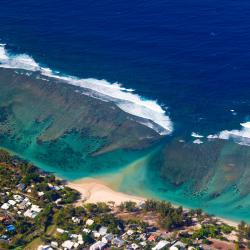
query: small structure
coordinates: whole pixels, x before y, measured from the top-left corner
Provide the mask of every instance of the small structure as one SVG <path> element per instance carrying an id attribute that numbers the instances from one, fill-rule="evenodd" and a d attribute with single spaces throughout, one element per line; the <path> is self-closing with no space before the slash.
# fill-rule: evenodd
<path id="1" fill-rule="evenodd" d="M 9 209 L 10 205 L 11 204 L 5 203 L 1 206 L 2 209 L 7 210 Z"/>
<path id="2" fill-rule="evenodd" d="M 155 242 L 157 238 L 157 236 L 153 234 L 151 234 L 148 239 L 148 241 L 153 242 Z"/>
<path id="3" fill-rule="evenodd" d="M 65 241 L 64 241 L 62 245 L 63 248 L 69 250 L 73 248 L 74 244 L 75 243 L 69 240 Z"/>
<path id="4" fill-rule="evenodd" d="M 135 250 L 139 248 L 139 247 L 136 243 L 132 243 L 131 246 L 132 249 Z"/>
<path id="5" fill-rule="evenodd" d="M 126 234 L 130 236 L 134 234 L 134 231 L 130 229 L 131 230 L 129 230 L 125 233 L 128 233 Z"/>
<path id="6" fill-rule="evenodd" d="M 102 237 L 102 242 L 106 243 L 106 244 L 111 242 L 113 238 L 113 234 L 106 234 L 106 235 Z"/>
<path id="7" fill-rule="evenodd" d="M 60 228 L 57 228 L 56 231 L 61 234 L 66 233 L 66 231 Z"/>
<path id="8" fill-rule="evenodd" d="M 72 217 L 72 221 L 76 224 L 79 224 L 81 222 L 80 218 L 74 217 Z"/>
<path id="9" fill-rule="evenodd" d="M 106 244 L 101 241 L 99 241 L 90 246 L 89 250 L 103 250 L 105 248 Z"/>
<path id="10" fill-rule="evenodd" d="M 25 184 L 21 183 L 16 186 L 20 191 L 25 191 L 26 187 Z"/>
<path id="11" fill-rule="evenodd" d="M 54 249 L 49 246 L 51 245 L 41 245 L 36 249 L 39 250 L 52 250 Z"/>
<path id="12" fill-rule="evenodd" d="M 94 220 L 90 219 L 89 218 L 86 222 L 86 223 L 87 226 L 91 226 L 94 222 Z"/>
<path id="13" fill-rule="evenodd" d="M 16 204 L 16 201 L 12 200 L 9 200 L 8 203 L 13 206 Z"/>
<path id="14" fill-rule="evenodd" d="M 121 239 L 118 237 L 117 237 L 113 239 L 112 244 L 119 248 L 123 246 L 125 242 Z"/>
<path id="15" fill-rule="evenodd" d="M 42 192 L 38 192 L 38 196 L 41 197 L 44 195 L 44 192 L 40 191 Z"/>
<path id="16" fill-rule="evenodd" d="M 54 241 L 51 242 L 51 247 L 56 248 L 58 248 L 58 242 Z"/>
<path id="17" fill-rule="evenodd" d="M 103 226 L 98 230 L 100 231 L 98 231 L 101 236 L 103 236 L 107 234 L 107 232 L 108 228 Z"/>
<path id="18" fill-rule="evenodd" d="M 22 196 L 18 195 L 13 195 L 15 201 L 18 203 L 22 202 L 23 200 Z"/>
<path id="19" fill-rule="evenodd" d="M 152 250 L 160 250 L 169 245 L 170 245 L 170 242 L 168 241 L 162 240 L 159 242 L 158 243 L 154 248 L 153 246 Z"/>
<path id="20" fill-rule="evenodd" d="M 180 241 L 178 241 L 168 249 L 173 250 L 184 250 L 186 247 L 186 245 Z"/>

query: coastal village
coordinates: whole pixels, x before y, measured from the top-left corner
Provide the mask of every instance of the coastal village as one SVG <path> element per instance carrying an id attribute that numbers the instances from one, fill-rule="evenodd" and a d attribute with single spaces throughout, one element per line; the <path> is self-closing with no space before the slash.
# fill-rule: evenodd
<path id="1" fill-rule="evenodd" d="M 210 216 L 199 209 L 192 209 L 188 210 L 181 207 L 175 207 L 167 202 L 151 200 L 146 200 L 141 202 L 125 201 L 118 205 L 112 201 L 106 203 L 102 202 L 93 203 L 83 202 L 79 203 L 81 196 L 79 192 L 67 186 L 67 182 L 58 179 L 52 174 L 43 172 L 31 164 L 15 156 L 12 156 L 4 150 L 0 150 L 0 249 L 49 250 L 60 249 L 64 250 L 79 249 L 99 250 L 104 249 L 146 249 L 159 250 L 168 249 L 172 250 L 185 249 L 250 249 L 250 226 L 243 222 L 238 225 L 228 224 L 218 218 Z"/>

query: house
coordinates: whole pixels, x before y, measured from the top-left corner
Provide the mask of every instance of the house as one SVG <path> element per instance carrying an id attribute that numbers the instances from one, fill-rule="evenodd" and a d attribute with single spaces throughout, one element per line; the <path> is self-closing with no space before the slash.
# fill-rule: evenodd
<path id="1" fill-rule="evenodd" d="M 48 245 L 41 245 L 36 249 L 39 250 L 53 250 L 53 248 L 52 248 Z"/>
<path id="2" fill-rule="evenodd" d="M 70 234 L 69 237 L 74 239 L 78 238 L 78 235 L 76 234 Z"/>
<path id="3" fill-rule="evenodd" d="M 154 248 L 153 246 L 152 250 L 158 250 L 162 249 L 167 246 L 171 244 L 170 243 L 169 241 L 162 240 L 159 242 L 158 243 Z"/>
<path id="4" fill-rule="evenodd" d="M 44 195 L 44 192 L 40 191 L 42 192 L 38 192 L 38 196 L 41 197 Z"/>
<path id="5" fill-rule="evenodd" d="M 1 206 L 2 209 L 7 210 L 9 209 L 10 205 L 11 204 L 5 203 Z"/>
<path id="6" fill-rule="evenodd" d="M 168 249 L 173 250 L 182 250 L 186 248 L 186 244 L 185 244 L 180 241 L 178 241 Z"/>
<path id="7" fill-rule="evenodd" d="M 141 240 L 146 241 L 147 237 L 146 233 L 143 233 L 142 235 L 141 233 L 138 239 Z"/>
<path id="8" fill-rule="evenodd" d="M 25 198 L 18 206 L 19 208 L 23 210 L 32 204 L 30 203 L 28 198 Z"/>
<path id="9" fill-rule="evenodd" d="M 86 228 L 85 227 L 82 231 L 87 234 L 91 232 L 91 230 Z"/>
<path id="10" fill-rule="evenodd" d="M 12 200 L 9 200 L 8 203 L 13 206 L 16 204 L 16 201 Z"/>
<path id="11" fill-rule="evenodd" d="M 140 241 L 140 245 L 143 247 L 146 247 L 147 246 L 147 242 L 145 241 L 141 242 Z"/>
<path id="12" fill-rule="evenodd" d="M 84 243 L 83 238 L 81 234 L 79 234 L 77 239 L 80 246 L 81 245 Z"/>
<path id="13" fill-rule="evenodd" d="M 63 242 L 62 247 L 68 250 L 73 248 L 74 244 L 75 243 L 69 240 L 67 240 Z"/>
<path id="14" fill-rule="evenodd" d="M 107 243 L 111 242 L 113 238 L 113 234 L 106 234 L 106 235 L 102 237 L 102 242 Z"/>
<path id="15" fill-rule="evenodd" d="M 31 211 L 39 213 L 42 209 L 38 206 L 36 205 L 32 205 L 31 207 Z"/>
<path id="16" fill-rule="evenodd" d="M 90 219 L 89 218 L 86 222 L 86 225 L 91 226 L 94 222 L 94 220 Z"/>
<path id="17" fill-rule="evenodd" d="M 23 200 L 22 196 L 18 195 L 13 195 L 14 200 L 18 203 L 22 202 Z"/>
<path id="18" fill-rule="evenodd" d="M 139 248 L 139 247 L 136 243 L 132 243 L 131 246 L 131 248 L 135 250 Z"/>
<path id="19" fill-rule="evenodd" d="M 24 214 L 25 217 L 34 218 L 38 215 L 38 213 L 34 211 L 33 211 L 30 209 L 28 209 Z"/>
<path id="20" fill-rule="evenodd" d="M 82 221 L 80 219 L 76 217 L 72 217 L 72 221 L 76 224 L 78 224 Z"/>
<path id="21" fill-rule="evenodd" d="M 95 230 L 92 232 L 94 237 L 97 238 L 101 237 L 100 236 L 100 233 Z"/>
<path id="22" fill-rule="evenodd" d="M 103 250 L 105 248 L 106 244 L 101 241 L 99 241 L 90 246 L 89 250 Z"/>
<path id="23" fill-rule="evenodd" d="M 51 242 L 51 247 L 56 248 L 58 248 L 58 242 L 54 241 Z"/>
<path id="24" fill-rule="evenodd" d="M 118 237 L 117 237 L 113 239 L 112 244 L 119 248 L 123 246 L 125 242 L 121 239 Z"/>
<path id="25" fill-rule="evenodd" d="M 148 239 L 148 241 L 153 242 L 155 242 L 157 238 L 157 236 L 153 234 L 151 234 Z"/>
<path id="26" fill-rule="evenodd" d="M 73 249 L 77 249 L 79 245 L 79 243 L 75 242 L 77 243 L 74 243 L 73 247 L 75 248 Z"/>
<path id="27" fill-rule="evenodd" d="M 25 184 L 21 183 L 16 186 L 20 191 L 25 191 L 26 187 Z"/>
<path id="28" fill-rule="evenodd" d="M 130 229 L 130 230 L 127 231 L 127 235 L 131 236 L 132 235 L 134 234 L 134 231 Z"/>
<path id="29" fill-rule="evenodd" d="M 143 201 L 138 204 L 139 209 L 144 209 L 145 207 L 145 202 Z"/>
<path id="30" fill-rule="evenodd" d="M 57 228 L 56 231 L 61 234 L 66 233 L 66 231 L 60 228 Z"/>
<path id="31" fill-rule="evenodd" d="M 107 232 L 108 228 L 103 226 L 99 229 L 98 233 L 99 232 L 101 236 L 103 236 L 107 234 Z"/>

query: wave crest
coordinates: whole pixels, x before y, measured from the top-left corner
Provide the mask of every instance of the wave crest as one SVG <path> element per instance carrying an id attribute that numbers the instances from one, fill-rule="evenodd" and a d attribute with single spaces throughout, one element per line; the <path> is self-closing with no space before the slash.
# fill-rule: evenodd
<path id="1" fill-rule="evenodd" d="M 10 54 L 6 49 L 4 44 L 0 44 L 0 67 L 7 68 L 22 69 L 30 71 L 39 71 L 42 75 L 64 81 L 70 84 L 83 88 L 83 94 L 91 95 L 93 97 L 98 98 L 115 103 L 120 109 L 140 119 L 136 121 L 154 130 L 161 135 L 166 135 L 171 133 L 173 129 L 173 125 L 165 110 L 156 101 L 144 99 L 133 91 L 135 90 L 124 88 L 119 82 L 111 83 L 105 80 L 100 80 L 92 78 L 82 79 L 76 78 L 78 77 L 60 75 L 50 69 L 41 66 L 31 57 L 25 54 Z"/>
<path id="2" fill-rule="evenodd" d="M 232 139 L 237 143 L 243 145 L 250 146 L 250 122 L 246 122 L 244 123 L 240 123 L 240 124 L 242 128 L 239 130 L 224 130 L 217 134 L 213 135 L 208 135 L 207 138 L 210 139 L 223 139 L 225 140 Z"/>

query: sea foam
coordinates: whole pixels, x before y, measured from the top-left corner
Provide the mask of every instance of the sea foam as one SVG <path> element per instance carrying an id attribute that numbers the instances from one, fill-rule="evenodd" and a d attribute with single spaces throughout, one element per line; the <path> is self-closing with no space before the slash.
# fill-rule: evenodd
<path id="1" fill-rule="evenodd" d="M 57 72 L 45 67 L 43 67 L 39 64 L 30 56 L 26 54 L 13 54 L 8 52 L 5 47 L 5 44 L 0 44 L 0 67 L 7 68 L 22 69 L 30 71 L 39 71 L 42 75 L 64 81 L 70 84 L 83 88 L 83 94 L 91 95 L 93 97 L 101 99 L 115 103 L 120 109 L 138 118 L 137 121 L 144 125 L 153 129 L 158 133 L 162 135 L 166 135 L 171 133 L 173 129 L 173 125 L 169 117 L 163 107 L 156 102 L 158 101 L 148 100 L 143 98 L 137 94 L 135 94 L 133 89 L 126 89 L 119 82 L 111 83 L 105 80 L 100 80 L 93 78 L 82 79 L 67 75 L 61 75 Z"/>
<path id="2" fill-rule="evenodd" d="M 192 132 L 191 135 L 192 137 L 197 138 L 203 138 L 204 136 L 194 132 Z"/>
<path id="3" fill-rule="evenodd" d="M 234 129 L 236 130 L 224 130 L 217 134 L 213 135 L 208 135 L 207 138 L 210 139 L 223 139 L 225 140 L 232 139 L 239 144 L 243 145 L 250 146 L 250 122 L 246 122 L 244 123 L 240 123 L 241 127 L 241 129 L 240 130 Z"/>

